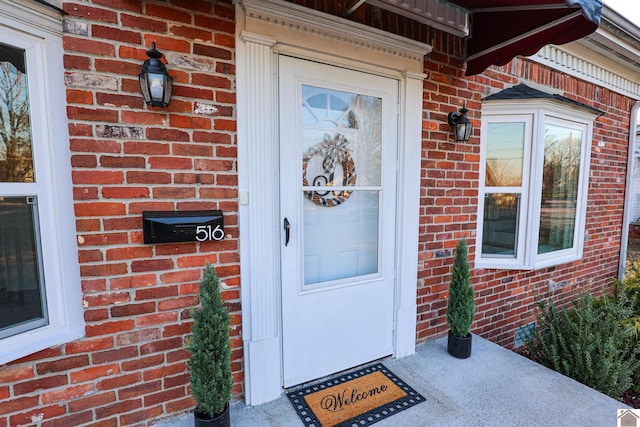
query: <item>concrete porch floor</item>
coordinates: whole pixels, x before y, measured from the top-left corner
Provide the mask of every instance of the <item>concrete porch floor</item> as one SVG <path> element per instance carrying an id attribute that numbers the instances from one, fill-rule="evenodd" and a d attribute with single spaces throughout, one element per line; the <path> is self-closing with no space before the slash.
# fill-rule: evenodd
<path id="1" fill-rule="evenodd" d="M 435 339 L 419 346 L 415 355 L 400 359 L 389 359 L 382 362 L 392 371 L 425 397 L 426 401 L 375 424 L 376 427 L 423 426 L 555 426 L 616 426 L 617 410 L 629 407 L 611 398 L 475 335 L 470 359 L 459 360 L 449 355 L 446 350 L 446 337 Z M 231 410 L 231 423 L 233 427 L 287 427 L 304 426 L 284 393 L 278 400 L 250 408 L 242 402 L 233 402 Z M 194 425 L 190 414 L 161 421 L 156 426 L 185 427 Z"/>

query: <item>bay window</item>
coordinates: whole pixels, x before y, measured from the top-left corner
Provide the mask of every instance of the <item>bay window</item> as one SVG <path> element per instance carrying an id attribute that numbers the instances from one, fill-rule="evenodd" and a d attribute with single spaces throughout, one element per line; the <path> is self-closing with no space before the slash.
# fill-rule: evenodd
<path id="1" fill-rule="evenodd" d="M 588 177 L 593 122 L 599 111 L 555 95 L 550 95 L 528 88 L 525 99 L 506 99 L 502 97 L 487 97 L 482 104 L 481 157 L 478 221 L 478 249 L 476 253 L 476 267 L 481 268 L 535 269 L 572 261 L 581 258 L 584 236 Z"/>

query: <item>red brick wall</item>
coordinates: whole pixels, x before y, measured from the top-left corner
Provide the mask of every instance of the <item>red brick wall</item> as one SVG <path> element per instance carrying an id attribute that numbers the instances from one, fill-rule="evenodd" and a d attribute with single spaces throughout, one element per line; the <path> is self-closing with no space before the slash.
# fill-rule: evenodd
<path id="1" fill-rule="evenodd" d="M 197 302 L 197 287 L 205 262 L 213 263 L 228 289 L 223 293 L 232 313 L 234 394 L 243 395 L 243 379 L 237 215 L 237 165 L 235 123 L 235 92 L 234 11 L 229 0 L 154 1 L 120 0 L 67 1 L 64 40 L 68 114 L 70 126 L 75 204 L 87 338 L 55 347 L 0 367 L 0 426 L 29 424 L 42 413 L 43 425 L 141 425 L 144 421 L 193 408 L 187 377 L 188 353 L 182 348 L 190 329 L 189 308 Z M 549 295 L 549 281 L 568 283 L 552 295 L 564 304 L 581 289 L 605 292 L 616 274 L 623 206 L 630 99 L 522 59 L 471 78 L 463 77 L 461 40 L 365 5 L 351 19 L 433 44 L 435 50 L 425 59 L 424 110 L 430 114 L 423 122 L 420 218 L 417 341 L 422 341 L 447 332 L 445 314 L 453 248 L 461 237 L 467 237 L 474 255 L 479 169 L 479 130 L 469 143 L 452 143 L 446 115 L 466 101 L 476 125 L 480 123 L 481 98 L 489 93 L 525 79 L 549 86 L 571 98 L 607 112 L 596 121 L 592 151 L 585 250 L 581 261 L 535 271 L 472 270 L 478 308 L 474 331 L 509 348 L 516 328 L 533 320 L 534 300 Z M 142 210 L 223 209 L 227 236 L 223 242 L 146 245 L 142 244 Z M 169 59 L 168 67 L 175 82 L 173 101 L 167 109 L 144 107 L 136 78 L 152 41 Z M 297 1 L 340 16 L 346 2 Z"/>
<path id="2" fill-rule="evenodd" d="M 191 325 L 190 308 L 197 303 L 198 284 L 206 262 L 213 264 L 226 287 L 224 298 L 230 308 L 233 328 L 231 336 L 235 394 L 243 394 L 243 376 L 239 279 L 234 40 L 235 14 L 231 1 L 191 0 L 187 1 L 81 0 L 64 2 L 64 59 L 75 206 L 87 338 L 39 352 L 0 368 L 0 426 L 29 425 L 42 418 L 42 426 L 68 426 L 94 423 L 101 426 L 139 425 L 143 421 L 194 408 L 189 392 L 187 362 L 189 355 L 183 347 Z M 187 210 L 191 209 L 221 209 L 224 213 L 226 239 L 216 242 L 143 245 L 142 210 Z M 136 77 L 153 41 L 169 60 L 168 69 L 174 80 L 174 96 L 168 109 L 144 107 Z"/>
<path id="3" fill-rule="evenodd" d="M 446 304 L 453 250 L 459 238 L 466 237 L 470 245 L 470 257 L 472 261 L 475 254 L 479 165 L 479 130 L 468 143 L 452 143 L 445 113 L 459 109 L 462 98 L 466 100 L 477 128 L 480 123 L 481 98 L 490 93 L 521 82 L 533 82 L 545 85 L 554 92 L 604 111 L 604 115 L 595 121 L 592 143 L 584 253 L 581 260 L 533 271 L 472 269 L 472 278 L 476 291 L 477 311 L 473 331 L 505 347 L 512 348 L 516 329 L 535 320 L 534 309 L 536 300 L 551 297 L 561 305 L 567 304 L 584 289 L 597 295 L 612 290 L 612 278 L 617 276 L 623 212 L 628 140 L 629 116 L 634 100 L 527 60 L 520 58 L 502 67 L 494 67 L 479 76 L 465 78 L 460 70 L 458 56 L 443 54 L 443 48 L 429 56 L 424 64 L 429 76 L 425 82 L 424 109 L 430 112 L 430 120 L 423 122 L 423 161 L 420 229 L 417 340 L 421 341 L 446 333 Z M 549 286 L 551 282 L 567 284 L 552 291 Z"/>
<path id="4" fill-rule="evenodd" d="M 604 115 L 595 121 L 592 143 L 584 253 L 580 261 L 532 271 L 473 269 L 471 273 L 476 292 L 477 311 L 473 332 L 509 348 L 513 346 L 516 329 L 535 320 L 534 309 L 536 299 L 551 297 L 561 305 L 569 303 L 583 289 L 598 295 L 612 290 L 612 278 L 617 276 L 623 212 L 630 111 L 635 101 L 611 91 L 521 58 L 501 67 L 494 67 L 477 76 L 465 77 L 461 59 L 463 48 L 462 39 L 414 23 L 407 19 L 364 4 L 349 19 L 431 44 L 434 49 L 425 59 L 425 73 L 423 110 L 430 117 L 422 123 L 422 169 L 419 241 L 417 342 L 447 333 L 446 316 L 448 286 L 453 259 L 453 251 L 460 238 L 467 237 L 471 262 L 475 254 L 480 151 L 479 134 L 481 99 L 491 93 L 522 82 L 533 82 L 547 86 L 549 90 L 604 111 Z M 477 129 L 469 143 L 454 143 L 446 117 L 449 112 L 459 110 L 465 100 Z M 295 3 L 340 16 L 349 8 L 343 1 L 321 2 L 313 0 L 290 0 Z M 561 283 L 566 281 L 566 286 L 551 292 L 549 282 Z"/>

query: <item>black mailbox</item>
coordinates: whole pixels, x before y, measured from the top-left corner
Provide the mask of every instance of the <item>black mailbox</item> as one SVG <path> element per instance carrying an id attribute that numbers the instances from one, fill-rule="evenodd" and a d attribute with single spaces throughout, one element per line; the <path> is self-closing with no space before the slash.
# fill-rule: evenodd
<path id="1" fill-rule="evenodd" d="M 221 210 L 200 210 L 196 211 L 143 211 L 143 232 L 145 244 L 156 243 L 220 240 L 224 240 L 224 230 L 223 215 Z"/>

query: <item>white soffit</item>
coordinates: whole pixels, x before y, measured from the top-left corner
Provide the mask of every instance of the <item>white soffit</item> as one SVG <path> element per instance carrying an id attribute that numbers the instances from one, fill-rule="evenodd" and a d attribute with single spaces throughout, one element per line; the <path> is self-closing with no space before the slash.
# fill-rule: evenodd
<path id="1" fill-rule="evenodd" d="M 33 0 L 44 5 L 60 11 L 62 11 L 62 0 Z"/>
<path id="2" fill-rule="evenodd" d="M 584 38 L 568 44 L 560 46 L 547 45 L 535 55 L 531 59 L 580 78 L 602 86 L 635 99 L 640 99 L 640 29 L 635 25 L 605 5 L 603 8 L 602 21 L 596 32 Z"/>
<path id="3" fill-rule="evenodd" d="M 613 61 L 619 63 L 624 66 L 632 68 L 637 74 L 640 67 L 640 28 L 610 8 L 603 6 L 602 22 L 598 29 L 592 34 L 577 42 L 594 50 L 600 54 L 609 58 Z"/>
<path id="4" fill-rule="evenodd" d="M 34 27 L 55 35 L 62 35 L 62 28 L 61 24 L 62 14 L 62 10 L 54 5 L 61 2 L 52 1 L 48 2 L 31 0 L 0 0 L 0 24 L 11 22 L 10 26 L 15 26 L 15 22 L 26 27 L 17 29 L 29 28 L 32 32 Z"/>
<path id="5" fill-rule="evenodd" d="M 373 6 L 388 10 L 416 21 L 447 32 L 456 35 L 465 37 L 469 35 L 469 11 L 460 7 L 443 0 L 366 0 L 365 2 Z"/>

